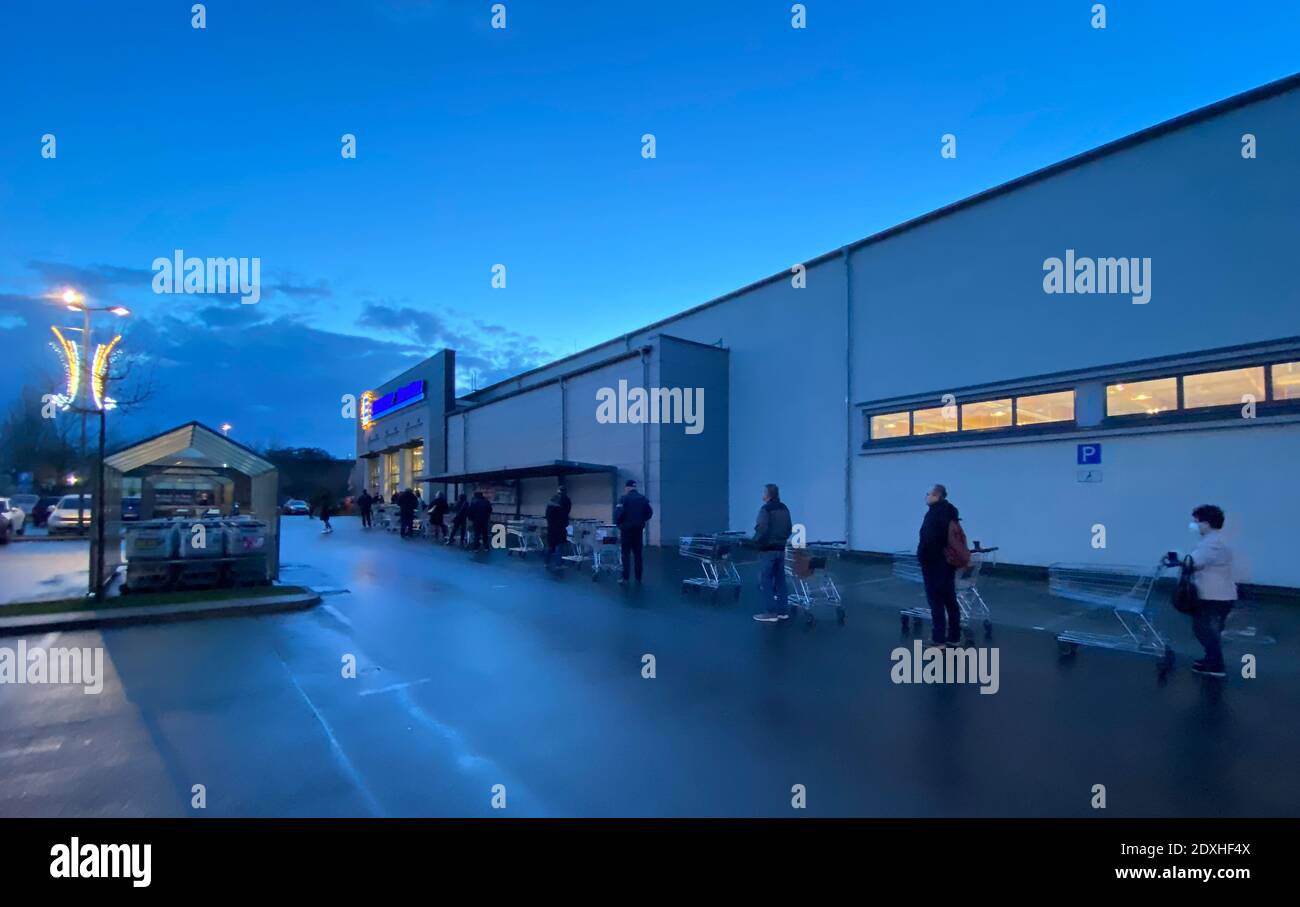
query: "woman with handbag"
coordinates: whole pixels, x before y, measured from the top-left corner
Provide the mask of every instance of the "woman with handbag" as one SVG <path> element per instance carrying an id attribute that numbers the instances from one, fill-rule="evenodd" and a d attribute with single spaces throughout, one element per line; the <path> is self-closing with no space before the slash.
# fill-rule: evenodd
<path id="1" fill-rule="evenodd" d="M 1189 579 L 1194 595 L 1181 582 L 1176 597 L 1179 610 L 1192 615 L 1194 634 L 1205 650 L 1205 658 L 1192 664 L 1194 672 L 1214 677 L 1226 677 L 1226 670 L 1222 652 L 1221 637 L 1227 617 L 1237 600 L 1237 590 L 1233 575 L 1233 554 L 1220 534 L 1225 520 L 1223 510 L 1213 505 L 1202 505 L 1193 511 L 1189 529 L 1201 537 L 1196 547 L 1182 562 L 1185 578 Z M 1178 562 L 1167 562 L 1169 566 L 1177 566 Z"/>

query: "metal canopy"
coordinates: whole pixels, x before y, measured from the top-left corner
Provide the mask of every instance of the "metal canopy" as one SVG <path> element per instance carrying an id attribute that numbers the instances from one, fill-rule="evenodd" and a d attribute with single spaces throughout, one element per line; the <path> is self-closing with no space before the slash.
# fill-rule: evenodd
<path id="1" fill-rule="evenodd" d="M 551 477 L 581 474 L 617 473 L 617 466 L 585 463 L 565 460 L 555 460 L 547 463 L 517 467 L 504 467 L 499 469 L 472 472 L 452 473 L 428 477 L 417 477 L 414 481 L 448 484 L 463 484 L 482 481 L 516 480 L 521 479 Z"/>
<path id="2" fill-rule="evenodd" d="M 276 467 L 251 450 L 199 422 L 191 422 L 128 447 L 105 459 L 105 466 L 124 474 L 148 466 L 182 466 L 228 468 L 253 477 L 275 471 Z"/>

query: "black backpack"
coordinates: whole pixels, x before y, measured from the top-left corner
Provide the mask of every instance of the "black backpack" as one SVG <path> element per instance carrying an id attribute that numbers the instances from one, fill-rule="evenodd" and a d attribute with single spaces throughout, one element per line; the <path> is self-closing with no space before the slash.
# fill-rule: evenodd
<path id="1" fill-rule="evenodd" d="M 1180 577 L 1172 595 L 1172 605 L 1180 613 L 1189 615 L 1195 612 L 1200 596 L 1192 579 L 1194 573 L 1190 556 L 1183 560 Z"/>

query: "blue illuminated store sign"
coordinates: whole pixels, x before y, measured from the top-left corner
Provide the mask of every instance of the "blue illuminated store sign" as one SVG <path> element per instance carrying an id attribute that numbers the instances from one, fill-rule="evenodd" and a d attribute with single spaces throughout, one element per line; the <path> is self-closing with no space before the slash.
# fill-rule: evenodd
<path id="1" fill-rule="evenodd" d="M 409 405 L 425 399 L 425 384 L 423 380 L 416 380 L 396 390 L 375 398 L 371 404 L 371 418 L 376 419 Z"/>

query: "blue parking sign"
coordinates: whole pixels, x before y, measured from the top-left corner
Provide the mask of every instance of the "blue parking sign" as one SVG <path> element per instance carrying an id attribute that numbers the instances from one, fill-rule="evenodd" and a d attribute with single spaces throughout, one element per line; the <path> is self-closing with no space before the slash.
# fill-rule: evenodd
<path id="1" fill-rule="evenodd" d="M 1102 449 L 1100 443 L 1077 444 L 1077 465 L 1100 465 L 1102 461 Z"/>

